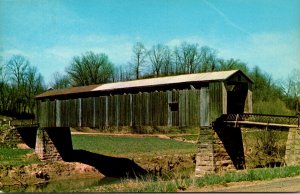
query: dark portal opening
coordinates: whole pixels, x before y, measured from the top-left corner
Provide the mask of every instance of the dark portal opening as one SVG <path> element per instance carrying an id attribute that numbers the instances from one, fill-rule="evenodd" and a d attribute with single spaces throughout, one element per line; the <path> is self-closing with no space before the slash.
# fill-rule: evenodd
<path id="1" fill-rule="evenodd" d="M 248 84 L 246 83 L 236 83 L 233 85 L 228 85 L 227 90 L 227 110 L 228 114 L 239 114 L 244 112 L 244 108 L 248 90 Z"/>

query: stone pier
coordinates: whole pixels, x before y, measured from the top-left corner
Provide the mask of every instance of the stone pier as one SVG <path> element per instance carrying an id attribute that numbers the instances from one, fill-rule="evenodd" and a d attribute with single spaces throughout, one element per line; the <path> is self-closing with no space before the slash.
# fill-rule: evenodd
<path id="1" fill-rule="evenodd" d="M 300 165 L 300 128 L 290 128 L 286 145 L 285 160 L 285 162 L 287 166 L 291 166 Z"/>
<path id="2" fill-rule="evenodd" d="M 245 169 L 245 163 L 243 145 L 241 132 L 240 128 L 230 127 L 221 126 L 222 127 L 206 127 L 200 129 L 200 133 L 198 145 L 198 152 L 196 156 L 196 166 L 195 175 L 199 177 L 208 174 L 224 171 L 240 169 Z"/>
<path id="3" fill-rule="evenodd" d="M 36 140 L 35 151 L 38 156 L 42 161 L 49 160 L 68 160 L 72 155 L 73 148 L 72 147 L 72 142 L 70 128 L 66 127 L 40 127 L 37 131 Z"/>

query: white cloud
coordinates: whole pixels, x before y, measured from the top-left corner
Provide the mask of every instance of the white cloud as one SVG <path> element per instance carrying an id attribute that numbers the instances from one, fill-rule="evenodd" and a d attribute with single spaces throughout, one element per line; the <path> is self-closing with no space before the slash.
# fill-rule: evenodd
<path id="1" fill-rule="evenodd" d="M 282 78 L 282 76 L 285 76 L 291 72 L 293 68 L 300 68 L 300 36 L 297 35 L 297 32 L 282 33 L 276 32 L 271 32 L 267 33 L 265 32 L 261 33 L 252 34 L 244 39 L 238 39 L 229 41 L 221 38 L 215 37 L 214 38 L 208 37 L 193 36 L 189 37 L 176 38 L 169 40 L 166 44 L 170 46 L 176 46 L 180 45 L 184 41 L 191 43 L 197 43 L 201 46 L 208 46 L 212 48 L 217 50 L 218 56 L 225 59 L 235 58 L 247 63 L 251 69 L 255 66 L 258 66 L 265 72 L 269 73 L 276 79 Z"/>
<path id="2" fill-rule="evenodd" d="M 179 45 L 183 42 L 196 43 L 200 46 L 208 46 L 217 50 L 219 57 L 226 59 L 232 58 L 239 59 L 248 64 L 250 68 L 256 65 L 260 67 L 263 71 L 271 74 L 276 79 L 288 74 L 294 68 L 299 68 L 300 56 L 300 44 L 299 35 L 297 40 L 293 37 L 297 37 L 296 32 L 284 33 L 267 33 L 253 34 L 242 40 L 241 39 L 228 41 L 219 37 L 214 37 L 216 38 L 200 36 L 178 37 L 162 42 L 172 48 Z M 92 35 L 81 36 L 77 35 L 66 37 L 64 42 L 60 42 L 56 45 L 46 48 L 32 48 L 28 50 L 13 47 L 9 48 L 1 48 L 0 54 L 3 56 L 5 61 L 14 54 L 21 54 L 28 58 L 33 65 L 37 65 L 40 72 L 44 75 L 46 82 L 50 80 L 51 75 L 56 71 L 63 72 L 70 63 L 73 57 L 83 54 L 88 51 L 92 51 L 96 53 L 103 53 L 107 54 L 112 62 L 117 65 L 123 65 L 128 63 L 132 55 L 132 46 L 136 41 L 142 41 L 148 49 L 158 42 L 145 41 L 140 37 L 129 37 L 121 35 L 100 35 L 90 34 Z"/>
<path id="3" fill-rule="evenodd" d="M 46 82 L 50 80 L 53 73 L 57 71 L 60 72 L 64 72 L 66 67 L 68 67 L 74 56 L 79 56 L 89 51 L 97 53 L 103 53 L 107 54 L 112 62 L 117 65 L 122 65 L 127 64 L 130 59 L 132 51 L 132 45 L 136 42 L 136 38 L 132 38 L 120 35 L 113 36 L 109 35 L 96 35 L 95 34 L 83 36 L 75 35 L 68 37 L 64 37 L 64 41 L 57 44 L 51 47 L 45 48 L 40 48 L 38 47 L 27 50 L 13 46 L 0 49 L 0 54 L 3 58 L 3 61 L 7 61 L 13 55 L 17 54 L 22 55 L 28 59 L 32 65 L 36 65 L 44 77 Z"/>
<path id="4" fill-rule="evenodd" d="M 219 51 L 220 55 L 227 58 L 238 58 L 248 63 L 250 67 L 258 66 L 266 72 L 271 74 L 276 80 L 290 73 L 293 68 L 300 68 L 300 43 L 299 36 L 296 35 L 294 31 L 289 33 L 266 33 L 252 34 L 249 38 L 242 41 L 235 42 L 231 44 L 227 45 L 223 44 Z"/>
<path id="5" fill-rule="evenodd" d="M 199 46 L 208 45 L 208 40 L 202 37 L 198 36 L 188 36 L 190 37 L 185 37 L 175 38 L 170 40 L 166 42 L 166 46 L 167 45 L 170 47 L 180 46 L 181 43 L 185 42 L 194 44 L 198 44 Z"/>

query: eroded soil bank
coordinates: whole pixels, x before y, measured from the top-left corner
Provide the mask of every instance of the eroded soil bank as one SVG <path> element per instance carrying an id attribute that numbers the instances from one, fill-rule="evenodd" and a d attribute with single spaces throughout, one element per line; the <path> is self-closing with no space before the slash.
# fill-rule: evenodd
<path id="1" fill-rule="evenodd" d="M 18 186 L 27 187 L 25 186 L 36 184 L 40 184 L 51 181 L 70 179 L 86 178 L 99 177 L 99 178 L 104 177 L 102 174 L 93 167 L 88 165 L 76 162 L 66 162 L 61 161 L 57 162 L 51 162 L 36 164 L 25 165 L 17 166 L 13 167 L 8 165 L 0 165 L 0 189 L 5 187 Z"/>
<path id="2" fill-rule="evenodd" d="M 69 162 L 59 161 L 57 162 L 45 162 L 37 164 L 23 165 L 19 166 L 1 165 L 0 168 L 0 190 L 6 190 L 12 187 L 26 187 L 32 185 L 36 185 L 48 183 L 48 182 L 68 180 L 75 179 L 73 180 L 94 178 L 99 180 L 105 177 L 96 167 L 82 163 L 78 162 Z M 132 158 L 131 160 L 145 170 L 147 174 L 151 174 L 155 176 L 162 176 L 178 172 L 189 175 L 194 170 L 195 166 L 195 155 L 167 155 L 165 156 L 158 156 L 150 158 Z M 116 177 L 119 178 L 125 178 L 123 177 Z"/>

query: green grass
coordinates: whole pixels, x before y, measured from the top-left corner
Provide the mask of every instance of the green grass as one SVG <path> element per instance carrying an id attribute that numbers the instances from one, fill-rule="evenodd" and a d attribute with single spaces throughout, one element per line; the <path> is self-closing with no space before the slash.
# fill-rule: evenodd
<path id="1" fill-rule="evenodd" d="M 33 150 L 12 148 L 6 147 L 0 147 L 0 165 L 9 165 L 13 166 L 30 164 L 33 163 L 37 163 L 39 162 L 38 158 L 34 155 L 28 156 L 30 157 L 25 157 L 25 155 L 30 154 L 34 152 Z"/>
<path id="2" fill-rule="evenodd" d="M 232 182 L 250 181 L 267 180 L 271 180 L 276 178 L 280 178 L 289 177 L 300 175 L 300 166 L 289 166 L 291 167 L 270 168 L 252 169 L 246 172 L 226 173 L 225 175 L 221 176 L 213 175 L 200 178 L 196 179 L 195 183 L 198 187 L 202 187 L 206 185 L 218 184 L 222 184 Z"/>
<path id="3" fill-rule="evenodd" d="M 146 156 L 170 154 L 183 154 L 196 153 L 197 145 L 189 143 L 181 142 L 169 139 L 162 139 L 155 137 L 142 137 L 144 138 L 136 137 L 132 137 L 110 136 L 98 136 L 76 135 L 72 135 L 73 147 L 75 149 L 81 149 L 89 151 L 96 153 L 107 155 L 118 156 L 134 156 L 132 155 Z"/>
<path id="4" fill-rule="evenodd" d="M 203 176 L 205 177 L 196 178 L 192 176 L 187 178 L 183 178 L 178 175 L 169 180 L 163 180 L 158 178 L 152 177 L 144 178 L 146 179 L 124 180 L 120 185 L 110 185 L 98 187 L 93 187 L 88 189 L 88 191 L 115 192 L 177 192 L 181 190 L 185 190 L 192 186 L 198 188 L 210 185 L 230 183 L 231 182 L 252 181 L 267 180 L 271 180 L 277 178 L 291 177 L 300 175 L 300 166 L 293 166 L 289 167 L 273 168 L 253 169 L 248 171 L 225 173 L 221 176 L 217 175 L 218 174 Z"/>

